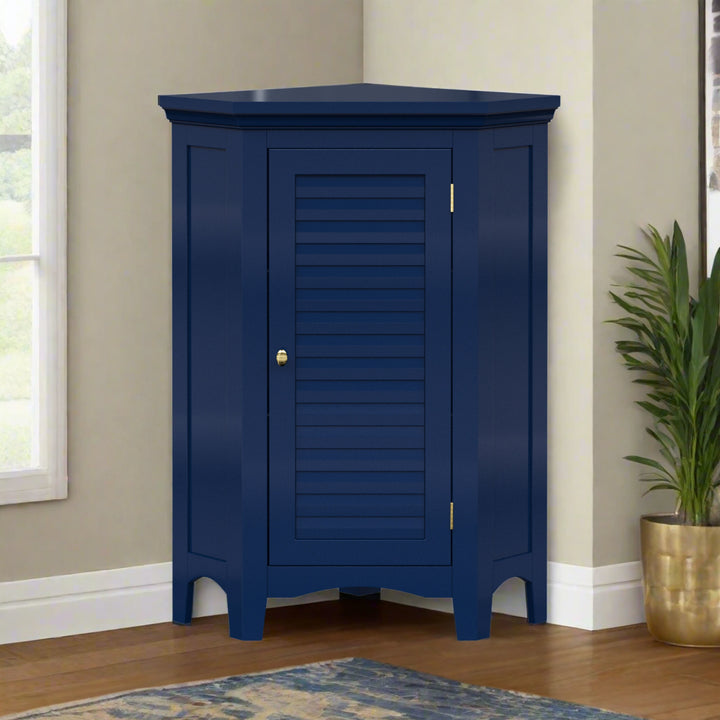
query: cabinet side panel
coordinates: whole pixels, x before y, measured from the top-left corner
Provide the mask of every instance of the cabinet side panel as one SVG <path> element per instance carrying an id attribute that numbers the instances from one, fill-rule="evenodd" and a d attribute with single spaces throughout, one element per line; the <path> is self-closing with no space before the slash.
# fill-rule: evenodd
<path id="1" fill-rule="evenodd" d="M 228 393 L 232 399 L 232 415 L 228 424 L 231 434 L 227 462 L 231 475 L 232 489 L 225 500 L 231 517 L 228 536 L 228 601 L 231 636 L 246 639 L 260 639 L 262 635 L 267 583 L 267 470 L 268 466 L 267 427 L 267 392 L 268 370 L 267 341 L 267 165 L 266 132 L 258 131 L 231 131 L 228 135 L 228 147 L 231 160 L 229 171 L 229 220 L 231 231 L 226 259 L 234 269 L 227 331 L 229 355 Z"/>
<path id="2" fill-rule="evenodd" d="M 173 479 L 173 537 L 174 619 L 179 622 L 190 622 L 191 609 L 186 588 L 189 578 L 187 562 L 189 504 L 188 431 L 188 286 L 187 140 L 185 126 L 174 126 L 172 133 L 172 355 Z"/>
<path id="3" fill-rule="evenodd" d="M 230 436 L 232 401 L 227 389 L 234 369 L 232 353 L 228 352 L 228 327 L 233 317 L 231 288 L 237 281 L 237 268 L 226 261 L 227 247 L 233 240 L 228 231 L 228 150 L 221 146 L 193 145 L 195 139 L 192 135 L 187 148 L 188 276 L 189 377 L 189 477 L 190 517 L 189 550 L 194 553 L 225 560 L 228 525 L 228 498 L 231 494 L 233 481 L 227 455 L 235 450 L 236 445 Z"/>
<path id="4" fill-rule="evenodd" d="M 495 304 L 495 275 L 493 265 L 493 154 L 492 131 L 468 131 L 454 132 L 453 173 L 455 196 L 453 223 L 453 378 L 453 429 L 452 438 L 454 525 L 452 536 L 453 578 L 453 602 L 458 639 L 471 639 L 489 637 L 492 595 L 492 547 L 493 525 L 491 484 L 496 472 L 492 409 L 498 385 L 493 375 L 495 366 L 486 338 L 493 338 L 499 317 Z"/>
<path id="5" fill-rule="evenodd" d="M 531 349 L 532 353 L 531 398 L 531 419 L 532 523 L 533 581 L 535 585 L 535 597 L 532 601 L 535 622 L 544 622 L 546 613 L 547 559 L 547 415 L 548 307 L 548 125 L 533 126 L 532 197 L 532 295 L 531 299 L 532 315 Z"/>
<path id="6" fill-rule="evenodd" d="M 531 225 L 531 187 L 532 145 L 502 147 L 504 131 L 495 131 L 496 145 L 493 155 L 494 173 L 494 235 L 492 239 L 495 273 L 496 311 L 499 315 L 494 338 L 485 338 L 493 344 L 486 350 L 494 359 L 494 376 L 498 391 L 494 411 L 496 466 L 493 480 L 494 558 L 498 559 L 530 552 L 530 372 L 531 364 L 530 341 L 530 268 L 532 240 Z"/>

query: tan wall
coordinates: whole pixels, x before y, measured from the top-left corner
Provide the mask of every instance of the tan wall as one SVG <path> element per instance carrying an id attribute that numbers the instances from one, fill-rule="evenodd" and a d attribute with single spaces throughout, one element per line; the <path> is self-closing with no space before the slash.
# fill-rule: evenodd
<path id="1" fill-rule="evenodd" d="M 644 246 L 640 229 L 650 222 L 664 233 L 671 231 L 673 219 L 678 219 L 688 242 L 693 281 L 698 273 L 698 9 L 694 0 L 595 0 L 594 39 L 595 71 L 594 94 L 594 279 L 595 337 L 594 368 L 594 566 L 638 560 L 638 518 L 641 513 L 672 508 L 672 499 L 665 492 L 643 499 L 638 468 L 620 458 L 625 455 L 653 453 L 653 444 L 643 431 L 649 417 L 631 402 L 642 395 L 641 387 L 632 385 L 611 345 L 622 333 L 602 321 L 617 315 L 607 296 L 610 283 L 627 280 L 621 260 L 613 257 L 616 243 Z"/>
<path id="2" fill-rule="evenodd" d="M 170 125 L 155 100 L 159 93 L 167 93 L 356 82 L 362 79 L 362 0 L 69 0 L 69 454 L 70 498 L 64 501 L 0 507 L 0 581 L 13 580 L 166 561 L 170 559 Z"/>
<path id="3" fill-rule="evenodd" d="M 365 5 L 365 81 L 489 90 L 561 94 L 562 104 L 550 126 L 549 235 L 550 239 L 549 466 L 550 559 L 557 561 L 589 566 L 593 561 L 592 513 L 593 449 L 592 386 L 593 376 L 592 275 L 593 189 L 592 0 L 454 0 L 445 3 L 434 0 L 366 0 Z"/>

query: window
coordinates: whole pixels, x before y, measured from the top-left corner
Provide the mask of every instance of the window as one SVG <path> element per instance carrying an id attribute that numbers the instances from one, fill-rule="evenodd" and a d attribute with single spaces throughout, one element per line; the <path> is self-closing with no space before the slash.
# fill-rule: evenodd
<path id="1" fill-rule="evenodd" d="M 65 275 L 66 197 L 65 153 L 66 145 L 66 0 L 0 0 L 0 504 L 62 498 L 67 496 Z"/>

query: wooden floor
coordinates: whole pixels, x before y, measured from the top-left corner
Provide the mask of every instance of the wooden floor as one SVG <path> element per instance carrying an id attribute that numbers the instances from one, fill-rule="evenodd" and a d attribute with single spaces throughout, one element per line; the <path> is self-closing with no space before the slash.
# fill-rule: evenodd
<path id="1" fill-rule="evenodd" d="M 720 650 L 685 649 L 653 642 L 643 625 L 591 633 L 553 625 L 529 626 L 523 620 L 500 615 L 494 617 L 490 640 L 460 643 L 455 640 L 452 616 L 389 603 L 347 599 L 328 603 L 271 609 L 267 614 L 265 641 L 250 644 L 227 638 L 227 616 L 198 619 L 189 628 L 163 624 L 33 642 L 0 646 L 0 715 L 36 707 L 147 686 L 192 681 L 351 656 L 370 658 L 475 684 L 525 691 L 658 720 L 705 720 L 720 718 Z"/>

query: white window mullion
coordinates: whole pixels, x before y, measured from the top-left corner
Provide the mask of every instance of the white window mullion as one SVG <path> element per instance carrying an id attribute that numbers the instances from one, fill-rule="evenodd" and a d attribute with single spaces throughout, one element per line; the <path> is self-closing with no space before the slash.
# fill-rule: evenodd
<path id="1" fill-rule="evenodd" d="M 32 253 L 30 254 L 18 255 L 0 256 L 0 263 L 7 263 L 24 261 L 39 260 L 40 256 L 36 253 Z"/>

